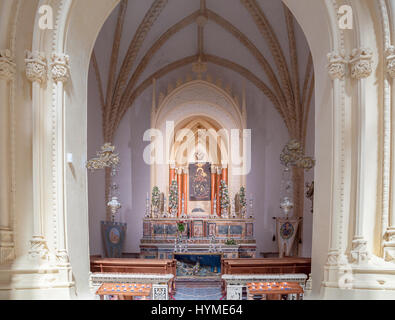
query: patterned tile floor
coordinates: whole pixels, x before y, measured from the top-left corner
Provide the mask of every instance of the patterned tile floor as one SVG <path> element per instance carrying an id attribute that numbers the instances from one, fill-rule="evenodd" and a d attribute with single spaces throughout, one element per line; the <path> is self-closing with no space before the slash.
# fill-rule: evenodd
<path id="1" fill-rule="evenodd" d="M 177 300 L 218 300 L 222 297 L 221 288 L 220 282 L 216 281 L 176 281 L 176 293 L 173 297 Z"/>

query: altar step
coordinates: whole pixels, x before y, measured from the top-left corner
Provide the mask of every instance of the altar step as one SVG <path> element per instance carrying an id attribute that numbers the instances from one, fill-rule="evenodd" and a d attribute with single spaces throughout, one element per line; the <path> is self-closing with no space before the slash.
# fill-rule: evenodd
<path id="1" fill-rule="evenodd" d="M 220 300 L 222 297 L 221 286 L 221 282 L 216 279 L 191 279 L 187 280 L 183 279 L 176 279 L 176 293 L 173 298 L 176 300 Z"/>

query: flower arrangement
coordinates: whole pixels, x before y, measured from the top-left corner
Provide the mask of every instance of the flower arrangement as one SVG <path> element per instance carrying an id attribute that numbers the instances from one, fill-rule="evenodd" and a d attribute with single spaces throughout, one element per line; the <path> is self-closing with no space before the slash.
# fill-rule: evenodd
<path id="1" fill-rule="evenodd" d="M 158 187 L 156 186 L 154 186 L 152 192 L 152 198 L 151 202 L 153 207 L 158 209 L 160 205 L 160 192 Z"/>
<path id="2" fill-rule="evenodd" d="M 185 222 L 183 221 L 177 221 L 177 228 L 180 233 L 184 232 L 185 230 Z"/>
<path id="3" fill-rule="evenodd" d="M 227 210 L 229 207 L 229 194 L 228 187 L 225 181 L 223 180 L 221 180 L 220 191 L 220 201 L 221 209 L 223 209 Z"/>
<path id="4" fill-rule="evenodd" d="M 239 198 L 240 206 L 241 208 L 245 208 L 247 205 L 247 201 L 246 197 L 245 188 L 243 185 L 240 189 L 239 194 Z"/>
<path id="5" fill-rule="evenodd" d="M 235 240 L 233 239 L 227 239 L 225 243 L 225 245 L 236 245 L 237 244 Z"/>
<path id="6" fill-rule="evenodd" d="M 179 204 L 178 203 L 178 188 L 177 181 L 175 180 L 173 180 L 170 187 L 169 198 L 169 207 L 171 210 L 171 212 L 177 211 L 178 209 Z"/>

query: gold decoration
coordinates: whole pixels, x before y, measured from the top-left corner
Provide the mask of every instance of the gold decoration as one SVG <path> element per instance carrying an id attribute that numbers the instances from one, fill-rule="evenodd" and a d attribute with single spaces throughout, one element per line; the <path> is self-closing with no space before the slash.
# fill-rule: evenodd
<path id="1" fill-rule="evenodd" d="M 114 168 L 118 165 L 120 161 L 119 156 L 118 154 L 114 154 L 115 147 L 110 144 L 112 143 L 106 143 L 101 147 L 101 151 L 97 152 L 97 157 L 92 159 L 87 162 L 86 167 L 88 169 L 94 171 L 92 170 L 102 169 L 108 167 Z"/>
<path id="2" fill-rule="evenodd" d="M 287 167 L 291 166 L 299 168 L 307 169 L 308 170 L 312 168 L 315 164 L 315 160 L 310 157 L 304 156 L 304 151 L 302 146 L 300 142 L 295 139 L 288 141 L 281 154 L 280 159 L 281 163 Z"/>

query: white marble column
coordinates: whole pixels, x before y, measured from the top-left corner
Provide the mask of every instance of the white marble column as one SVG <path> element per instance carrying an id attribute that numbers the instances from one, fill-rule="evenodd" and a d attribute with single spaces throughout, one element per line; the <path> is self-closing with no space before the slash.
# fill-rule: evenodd
<path id="1" fill-rule="evenodd" d="M 11 189 L 12 185 L 11 180 L 12 169 L 11 162 L 11 130 L 10 126 L 11 122 L 11 92 L 10 87 L 15 77 L 16 70 L 14 60 L 10 50 L 0 50 L 0 102 L 2 106 L 0 109 L 0 175 L 1 179 L 0 184 L 0 265 L 8 262 L 14 259 L 15 255 L 14 244 L 13 223 L 13 219 L 11 215 L 11 197 L 12 199 Z"/>
<path id="2" fill-rule="evenodd" d="M 45 205 L 45 197 L 47 197 L 43 189 L 45 185 L 43 167 L 43 160 L 42 158 L 45 153 L 44 144 L 42 140 L 45 135 L 44 129 L 45 127 L 43 120 L 45 116 L 42 104 L 43 100 L 41 86 L 47 82 L 47 59 L 43 53 L 37 51 L 31 52 L 26 50 L 26 57 L 25 61 L 26 67 L 26 75 L 28 80 L 32 82 L 33 137 L 33 235 L 30 244 L 29 256 L 33 259 L 44 260 L 49 260 L 49 252 L 47 242 L 44 235 L 44 224 L 43 217 Z"/>
<path id="3" fill-rule="evenodd" d="M 368 133 L 366 112 L 367 106 L 365 95 L 365 82 L 364 78 L 368 77 L 372 72 L 372 54 L 371 49 L 363 48 L 353 49 L 350 59 L 351 73 L 351 77 L 357 80 L 356 87 L 358 100 L 356 104 L 357 112 L 357 120 L 358 126 L 357 130 L 358 142 L 358 155 L 357 178 L 356 184 L 357 188 L 354 227 L 354 234 L 352 242 L 351 255 L 352 262 L 358 264 L 367 263 L 369 256 L 367 246 L 367 242 L 364 236 L 364 221 L 367 213 L 366 202 L 369 197 L 366 191 L 366 177 L 368 168 L 366 165 L 366 158 L 369 151 L 366 149 L 367 141 L 367 131 Z"/>
<path id="4" fill-rule="evenodd" d="M 56 147 L 58 156 L 56 160 L 57 182 L 56 180 L 57 198 L 56 208 L 57 218 L 56 255 L 57 265 L 63 267 L 68 267 L 70 266 L 66 243 L 65 228 L 66 228 L 65 217 L 66 212 L 64 207 L 65 199 L 64 190 L 65 192 L 65 160 L 66 154 L 65 150 L 64 123 L 65 116 L 64 103 L 64 84 L 69 80 L 69 56 L 62 54 L 57 54 L 53 53 L 51 57 L 51 63 L 50 67 L 51 71 L 51 76 L 56 86 L 56 113 L 57 117 L 56 122 L 56 126 L 57 130 L 56 135 Z"/>

